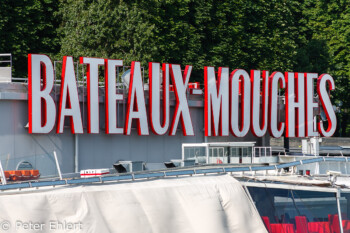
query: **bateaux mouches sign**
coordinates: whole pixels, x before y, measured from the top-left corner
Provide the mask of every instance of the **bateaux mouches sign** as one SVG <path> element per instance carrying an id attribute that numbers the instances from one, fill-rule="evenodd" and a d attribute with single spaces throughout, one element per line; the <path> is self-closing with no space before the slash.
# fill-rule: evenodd
<path id="1" fill-rule="evenodd" d="M 315 73 L 273 72 L 270 76 L 268 71 L 253 70 L 249 73 L 242 69 L 235 69 L 230 73 L 229 68 L 219 67 L 217 76 L 214 67 L 204 67 L 204 110 L 205 136 L 227 136 L 231 134 L 237 137 L 244 137 L 250 129 L 256 137 L 263 137 L 268 131 L 272 137 L 280 137 L 285 133 L 285 137 L 332 136 L 336 128 L 336 118 L 329 95 L 329 90 L 334 90 L 335 86 L 333 78 L 328 74 L 319 75 Z M 192 66 L 186 65 L 185 70 L 181 71 L 181 66 L 177 64 L 161 64 L 153 62 L 149 63 L 149 110 L 147 114 L 140 62 L 132 62 L 127 103 L 126 117 L 124 126 L 117 125 L 117 102 L 123 100 L 123 95 L 116 92 L 116 68 L 123 66 L 123 61 L 119 60 L 85 57 L 80 57 L 79 62 L 87 66 L 87 133 L 92 134 L 99 133 L 98 66 L 104 66 L 105 74 L 105 134 L 119 134 L 130 135 L 133 121 L 137 121 L 138 135 L 149 135 L 149 127 L 155 135 L 175 135 L 178 124 L 182 123 L 182 131 L 185 136 L 193 136 L 194 132 L 186 93 L 192 70 Z M 54 85 L 54 71 L 52 62 L 48 56 L 37 54 L 28 54 L 28 88 L 29 116 L 29 133 L 48 133 L 56 127 L 56 133 L 63 133 L 64 120 L 67 116 L 71 121 L 71 133 L 82 134 L 83 130 L 81 111 L 79 103 L 74 63 L 72 56 L 63 56 L 60 99 L 57 108 L 50 94 Z M 285 120 L 280 122 L 278 118 L 278 93 L 281 88 L 285 89 Z M 322 107 L 327 118 L 327 125 L 318 120 L 316 129 L 314 125 L 314 108 Z M 175 112 L 170 116 L 169 90 L 170 78 L 173 85 L 176 98 Z M 315 81 L 320 104 L 314 101 L 314 85 Z M 160 72 L 162 72 L 162 87 L 160 83 Z M 43 85 L 40 84 L 43 77 Z"/>

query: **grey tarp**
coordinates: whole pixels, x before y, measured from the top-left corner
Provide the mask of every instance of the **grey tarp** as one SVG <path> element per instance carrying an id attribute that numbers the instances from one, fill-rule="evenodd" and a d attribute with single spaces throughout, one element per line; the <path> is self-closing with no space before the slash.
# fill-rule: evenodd
<path id="1" fill-rule="evenodd" d="M 206 233 L 235 232 L 239 233 L 266 232 L 264 225 L 254 205 L 249 199 L 240 183 L 229 175 L 214 175 L 210 176 L 200 176 L 158 179 L 154 180 L 80 186 L 71 186 L 32 192 L 24 191 L 14 194 L 8 194 L 4 191 L 0 196 L 0 231 L 6 228 L 8 232 L 94 232 L 98 233 L 111 232 L 135 233 L 146 232 L 157 232 L 161 233 L 170 232 Z"/>

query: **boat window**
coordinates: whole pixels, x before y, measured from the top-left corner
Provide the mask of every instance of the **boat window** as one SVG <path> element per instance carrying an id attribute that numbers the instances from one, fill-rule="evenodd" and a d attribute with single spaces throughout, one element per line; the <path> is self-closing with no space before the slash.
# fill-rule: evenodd
<path id="1" fill-rule="evenodd" d="M 30 162 L 26 161 L 24 161 L 20 162 L 17 166 L 17 169 L 15 170 L 32 170 L 34 169 L 32 164 Z"/>
<path id="2" fill-rule="evenodd" d="M 339 202 L 340 200 L 341 210 L 342 224 L 344 232 L 350 232 L 350 193 L 342 193 Z"/>
<path id="3" fill-rule="evenodd" d="M 197 162 L 200 163 L 205 163 L 206 161 L 206 152 L 205 147 L 185 147 L 184 150 L 184 159 L 197 159 Z"/>
<path id="4" fill-rule="evenodd" d="M 251 157 L 252 153 L 252 148 L 250 147 L 245 147 L 241 148 L 243 149 L 243 155 L 242 153 L 243 157 Z"/>
<path id="5" fill-rule="evenodd" d="M 231 147 L 230 150 L 231 150 L 230 153 L 231 157 L 239 157 L 239 148 L 237 147 Z"/>
<path id="6" fill-rule="evenodd" d="M 219 156 L 218 155 L 217 150 L 217 148 L 212 148 L 213 152 L 212 156 L 215 157 Z"/>
<path id="7" fill-rule="evenodd" d="M 269 232 L 339 232 L 339 222 L 337 205 L 335 193 L 308 191 L 304 191 L 283 189 L 269 188 L 249 187 L 248 189 L 265 224 Z"/>
<path id="8" fill-rule="evenodd" d="M 247 149 L 247 153 L 250 158 L 252 155 L 252 147 L 248 147 Z"/>
<path id="9" fill-rule="evenodd" d="M 266 156 L 272 156 L 271 149 L 270 147 L 266 147 Z"/>

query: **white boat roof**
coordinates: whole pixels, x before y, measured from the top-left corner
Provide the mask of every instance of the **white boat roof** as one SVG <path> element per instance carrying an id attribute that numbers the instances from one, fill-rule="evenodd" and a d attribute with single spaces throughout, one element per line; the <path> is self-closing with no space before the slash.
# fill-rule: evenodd
<path id="1" fill-rule="evenodd" d="M 224 146 L 228 147 L 233 146 L 254 146 L 256 142 L 208 142 L 206 143 L 183 143 L 182 145 L 185 147 L 203 147 L 220 146 Z"/>

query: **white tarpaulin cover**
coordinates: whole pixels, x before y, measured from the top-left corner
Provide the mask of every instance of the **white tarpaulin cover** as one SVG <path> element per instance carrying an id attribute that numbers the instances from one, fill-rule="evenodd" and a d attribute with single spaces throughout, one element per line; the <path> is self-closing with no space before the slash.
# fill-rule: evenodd
<path id="1" fill-rule="evenodd" d="M 228 175 L 215 175 L 211 176 L 200 176 L 177 178 L 170 178 L 147 181 L 136 181 L 132 182 L 68 187 L 52 189 L 45 191 L 28 192 L 24 191 L 14 194 L 9 194 L 5 192 L 0 195 L 0 232 L 40 232 L 92 232 L 96 233 L 113 232 L 131 233 L 156 232 L 163 233 L 167 232 L 210 233 L 230 232 L 245 233 L 255 233 L 266 232 L 264 225 L 255 207 L 238 181 Z"/>

